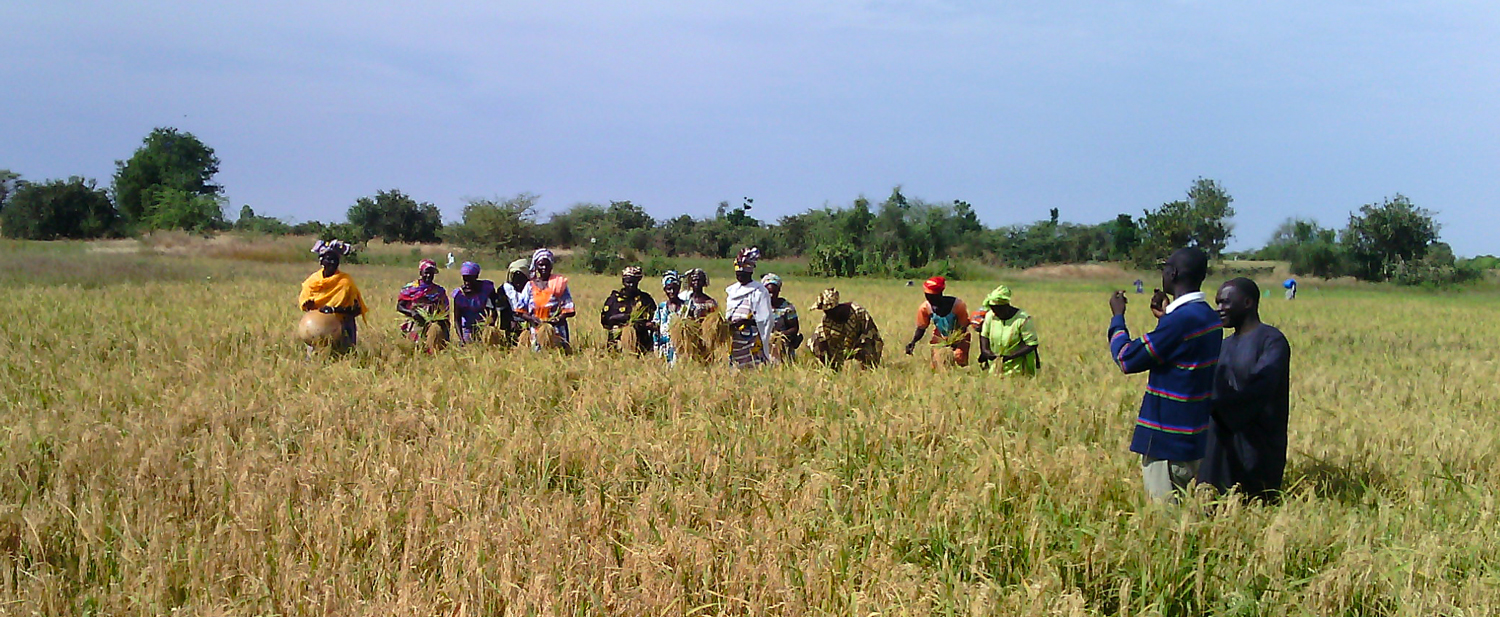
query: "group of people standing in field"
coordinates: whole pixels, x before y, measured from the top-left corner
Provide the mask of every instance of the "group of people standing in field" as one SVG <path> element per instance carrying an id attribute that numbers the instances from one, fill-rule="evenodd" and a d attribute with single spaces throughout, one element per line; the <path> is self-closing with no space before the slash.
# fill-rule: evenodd
<path id="1" fill-rule="evenodd" d="M 804 334 L 797 307 L 782 295 L 783 281 L 776 273 L 754 276 L 760 252 L 752 246 L 739 252 L 734 261 L 735 280 L 725 288 L 722 300 L 707 292 L 710 277 L 702 270 L 668 271 L 661 277 L 661 302 L 640 287 L 645 274 L 639 266 L 627 266 L 621 273 L 621 287 L 611 291 L 600 309 L 600 324 L 612 349 L 644 356 L 657 355 L 672 364 L 685 357 L 707 363 L 726 359 L 733 368 L 747 368 L 795 359 L 800 348 L 823 364 L 838 368 L 851 361 L 862 368 L 878 366 L 885 346 L 875 320 L 863 306 L 842 300 L 836 288 L 823 289 L 811 308 L 824 314 L 808 336 Z M 566 277 L 554 273 L 555 254 L 543 247 L 529 258 L 509 263 L 506 280 L 499 284 L 480 278 L 481 266 L 469 261 L 458 267 L 463 283 L 451 293 L 436 281 L 438 263 L 424 258 L 418 265 L 417 278 L 400 289 L 395 309 L 406 318 L 399 328 L 404 337 L 434 349 L 450 342 L 510 345 L 529 344 L 535 349 L 572 350 L 571 321 L 578 315 Z M 964 300 L 945 294 L 946 280 L 935 276 L 924 283 L 925 298 L 916 311 L 917 333 L 906 350 L 909 355 L 928 328 L 932 327 L 933 365 L 967 365 L 972 334 L 980 335 L 980 362 L 997 374 L 1035 374 L 1039 341 L 1030 316 L 1010 304 L 1011 290 L 1002 284 L 986 297 L 983 309 L 970 313 Z M 299 303 L 304 310 L 331 313 L 340 317 L 344 334 L 338 345 L 347 349 L 357 342 L 357 317 L 367 310 L 351 278 L 338 270 L 342 258 L 352 250 L 349 244 L 336 240 L 315 245 L 322 267 L 305 281 Z M 344 294 L 328 295 L 326 289 L 348 290 Z"/>
<path id="2" fill-rule="evenodd" d="M 1222 284 L 1211 306 L 1201 288 L 1208 271 L 1208 257 L 1192 248 L 1175 251 L 1162 266 L 1162 287 L 1150 304 L 1157 328 L 1133 339 L 1125 323 L 1127 294 L 1117 291 L 1109 300 L 1113 317 L 1106 332 L 1112 359 L 1123 373 L 1150 373 L 1129 449 L 1140 455 L 1144 487 L 1152 500 L 1173 501 L 1195 481 L 1226 491 L 1234 488 L 1262 501 L 1278 499 L 1286 460 L 1289 390 L 1290 347 L 1280 331 L 1259 321 L 1259 286 L 1243 277 Z M 800 348 L 825 365 L 838 368 L 851 361 L 866 369 L 880 364 L 885 343 L 867 309 L 842 299 L 836 288 L 823 289 L 811 308 L 824 314 L 810 335 L 805 337 L 796 307 L 782 295 L 782 279 L 776 274 L 754 277 L 759 251 L 752 247 L 740 251 L 734 261 L 735 281 L 724 289 L 723 302 L 707 292 L 710 277 L 702 270 L 668 271 L 661 278 L 661 303 L 640 287 L 645 272 L 635 265 L 621 272 L 621 287 L 610 292 L 600 311 L 600 324 L 612 349 L 676 363 L 688 358 L 704 363 L 725 361 L 740 369 L 793 360 Z M 555 254 L 545 248 L 509 264 L 503 284 L 480 279 L 481 267 L 472 261 L 461 264 L 462 285 L 450 294 L 435 282 L 437 263 L 422 259 L 416 279 L 402 288 L 395 307 L 406 319 L 400 331 L 413 341 L 449 341 L 455 319 L 458 341 L 572 350 L 571 323 L 577 313 L 567 278 L 554 273 Z M 904 350 L 909 356 L 927 336 L 934 366 L 969 364 L 973 335 L 979 338 L 978 362 L 994 374 L 1029 376 L 1041 369 L 1040 342 L 1032 317 L 1012 304 L 1012 290 L 1002 284 L 987 294 L 980 309 L 972 312 L 962 299 L 948 295 L 942 276 L 923 282 L 924 300 L 917 306 L 914 333 Z M 343 335 L 337 343 L 347 349 L 357 342 L 356 318 L 368 310 L 358 289 L 338 265 L 351 246 L 336 240 L 315 245 L 322 267 L 304 281 L 299 306 L 338 318 Z M 1224 327 L 1236 330 L 1224 340 Z"/>

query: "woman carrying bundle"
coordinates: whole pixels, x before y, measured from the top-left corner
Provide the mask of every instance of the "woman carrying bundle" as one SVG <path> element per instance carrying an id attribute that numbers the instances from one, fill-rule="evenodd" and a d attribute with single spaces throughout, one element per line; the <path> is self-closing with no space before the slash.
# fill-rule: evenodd
<path id="1" fill-rule="evenodd" d="M 714 352 L 727 337 L 727 326 L 720 315 L 718 303 L 704 291 L 710 280 L 703 270 L 695 268 L 686 272 L 684 277 L 689 289 L 681 293 L 682 309 L 670 322 L 670 335 L 676 357 L 686 356 L 704 363 L 712 362 Z"/>
<path id="2" fill-rule="evenodd" d="M 669 364 L 675 363 L 676 351 L 672 343 L 671 329 L 673 322 L 684 307 L 684 301 L 681 296 L 681 282 L 679 274 L 674 270 L 667 270 L 662 279 L 663 301 L 659 304 L 651 326 L 657 355 L 666 359 Z"/>
<path id="3" fill-rule="evenodd" d="M 797 347 L 801 345 L 804 338 L 800 331 L 800 322 L 794 304 L 781 295 L 783 282 L 777 274 L 769 273 L 761 277 L 761 283 L 767 290 L 771 297 L 772 324 L 771 329 L 771 355 L 781 362 L 792 362 Z"/>
<path id="4" fill-rule="evenodd" d="M 482 268 L 475 262 L 464 262 L 460 267 L 463 284 L 452 293 L 452 306 L 458 320 L 461 345 L 484 339 L 493 344 L 501 343 L 504 339 L 503 333 L 510 331 L 513 314 L 509 299 L 498 290 L 493 281 L 478 279 Z"/>
<path id="5" fill-rule="evenodd" d="M 314 344 L 329 344 L 337 351 L 347 351 L 357 344 L 357 327 L 355 318 L 365 314 L 365 303 L 351 276 L 339 270 L 342 258 L 354 251 L 348 243 L 335 239 L 327 242 L 319 240 L 310 251 L 319 256 L 320 270 L 314 272 L 303 282 L 297 303 L 303 312 L 331 316 L 326 318 L 305 314 L 298 335 L 312 348 Z M 337 321 L 337 328 L 327 332 L 318 332 L 321 326 L 330 325 Z"/>
<path id="6" fill-rule="evenodd" d="M 910 356 L 930 325 L 934 328 L 930 343 L 933 347 L 931 361 L 934 368 L 951 361 L 959 366 L 967 366 L 970 347 L 970 314 L 964 301 L 956 297 L 944 295 L 946 280 L 938 275 L 927 280 L 923 286 L 925 298 L 917 310 L 915 334 L 904 350 Z"/>
<path id="7" fill-rule="evenodd" d="M 726 317 L 731 328 L 730 363 L 733 368 L 752 368 L 771 361 L 770 344 L 772 317 L 770 293 L 753 275 L 760 253 L 757 247 L 749 247 L 741 250 L 734 262 L 736 282 L 726 287 Z"/>
<path id="8" fill-rule="evenodd" d="M 986 297 L 985 302 L 988 312 L 981 327 L 980 346 L 980 361 L 990 365 L 991 374 L 1008 375 L 1035 375 L 1040 365 L 1038 352 L 1039 340 L 1031 316 L 1011 305 L 1011 291 L 1006 285 L 1000 285 Z"/>
<path id="9" fill-rule="evenodd" d="M 644 272 L 639 266 L 629 266 L 622 271 L 622 288 L 611 291 L 603 306 L 600 317 L 601 325 L 606 329 L 607 339 L 611 347 L 639 355 L 649 354 L 654 347 L 650 325 L 657 311 L 657 305 L 651 296 L 638 287 Z"/>
<path id="10" fill-rule="evenodd" d="M 396 310 L 407 318 L 399 328 L 410 341 L 425 342 L 429 352 L 444 347 L 449 339 L 450 302 L 445 288 L 434 282 L 438 269 L 436 262 L 430 259 L 424 259 L 419 262 L 419 275 L 417 279 L 404 286 L 399 293 Z"/>
<path id="11" fill-rule="evenodd" d="M 521 294 L 521 305 L 516 307 L 517 313 L 531 325 L 532 346 L 535 351 L 556 346 L 566 351 L 571 351 L 570 328 L 567 320 L 575 316 L 575 309 L 567 278 L 553 274 L 555 259 L 553 252 L 546 248 L 535 250 L 531 259 L 531 277 Z"/>

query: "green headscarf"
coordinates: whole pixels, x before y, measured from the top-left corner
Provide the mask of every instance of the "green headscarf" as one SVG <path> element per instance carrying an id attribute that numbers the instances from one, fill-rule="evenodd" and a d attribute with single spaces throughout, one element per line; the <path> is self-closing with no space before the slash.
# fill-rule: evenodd
<path id="1" fill-rule="evenodd" d="M 1005 306 L 1010 305 L 1011 297 L 1011 291 L 1009 287 L 1005 285 L 1000 285 L 989 293 L 986 297 L 984 301 L 985 306 Z"/>

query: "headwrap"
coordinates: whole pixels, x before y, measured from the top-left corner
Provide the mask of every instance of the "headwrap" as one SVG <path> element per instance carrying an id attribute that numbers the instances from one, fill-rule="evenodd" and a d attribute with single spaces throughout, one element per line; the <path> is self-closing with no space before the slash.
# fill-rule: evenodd
<path id="1" fill-rule="evenodd" d="M 481 272 L 481 267 L 476 262 L 466 261 L 460 267 L 460 272 L 461 276 L 478 276 Z"/>
<path id="2" fill-rule="evenodd" d="M 946 281 L 944 277 L 940 276 L 935 276 L 926 280 L 923 285 L 924 292 L 930 294 L 942 294 L 946 288 Z"/>
<path id="3" fill-rule="evenodd" d="M 544 247 L 536 250 L 533 254 L 530 260 L 530 267 L 532 270 L 536 270 L 536 266 L 542 259 L 555 263 L 555 257 L 553 252 L 549 249 Z"/>
<path id="4" fill-rule="evenodd" d="M 684 273 L 683 278 L 691 284 L 691 281 L 695 275 L 702 277 L 705 287 L 709 284 L 709 278 L 704 270 L 697 268 L 693 268 Z"/>
<path id="5" fill-rule="evenodd" d="M 1010 305 L 1011 299 L 1011 291 L 1009 287 L 1005 285 L 1000 285 L 989 293 L 984 300 L 984 306 L 1003 306 Z"/>
<path id="6" fill-rule="evenodd" d="M 681 285 L 681 278 L 677 271 L 673 270 L 668 270 L 663 274 L 661 283 L 664 289 L 670 284 L 674 284 Z"/>
<path id="7" fill-rule="evenodd" d="M 818 299 L 813 305 L 813 309 L 826 311 L 835 307 L 841 304 L 839 292 L 834 288 L 829 288 L 822 291 Z"/>
<path id="8" fill-rule="evenodd" d="M 775 285 L 781 288 L 782 284 L 782 279 L 776 273 L 768 273 L 762 277 L 760 282 L 765 286 Z"/>
<path id="9" fill-rule="evenodd" d="M 342 256 L 351 254 L 353 251 L 353 247 L 347 243 L 337 239 L 326 241 L 318 240 L 310 251 L 320 256 L 331 253 L 337 254 Z"/>
<path id="10" fill-rule="evenodd" d="M 760 256 L 760 252 L 758 248 L 754 247 L 749 247 L 741 250 L 735 259 L 734 264 L 734 268 L 736 272 L 745 271 L 753 271 Z"/>
<path id="11" fill-rule="evenodd" d="M 526 274 L 530 265 L 530 261 L 524 257 L 511 262 L 508 266 L 508 273 L 517 273 Z"/>
<path id="12" fill-rule="evenodd" d="M 431 259 L 421 259 L 418 268 L 419 275 L 429 269 L 437 270 L 437 263 Z"/>
<path id="13" fill-rule="evenodd" d="M 633 278 L 637 280 L 643 278 L 644 274 L 642 268 L 638 266 L 633 265 L 625 267 L 622 271 L 622 278 Z"/>

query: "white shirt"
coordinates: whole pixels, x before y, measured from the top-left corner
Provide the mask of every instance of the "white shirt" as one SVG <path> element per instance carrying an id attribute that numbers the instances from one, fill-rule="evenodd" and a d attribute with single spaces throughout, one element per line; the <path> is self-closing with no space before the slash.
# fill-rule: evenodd
<path id="1" fill-rule="evenodd" d="M 1197 291 L 1182 295 L 1175 299 L 1164 308 L 1164 313 L 1169 314 L 1179 307 L 1191 302 L 1207 302 L 1205 294 L 1201 291 Z"/>

